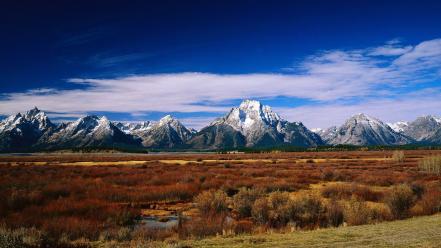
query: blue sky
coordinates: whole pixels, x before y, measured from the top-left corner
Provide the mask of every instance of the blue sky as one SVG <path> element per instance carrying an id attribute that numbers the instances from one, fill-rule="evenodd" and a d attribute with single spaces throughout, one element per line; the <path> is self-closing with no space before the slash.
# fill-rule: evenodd
<path id="1" fill-rule="evenodd" d="M 441 3 L 437 1 L 302 1 L 66 1 L 10 1 L 1 5 L 0 13 L 0 115 L 6 115 L 29 109 L 36 106 L 46 111 L 55 121 L 70 120 L 86 114 L 107 115 L 110 119 L 127 121 L 156 120 L 166 114 L 173 114 L 189 126 L 200 128 L 247 98 L 260 100 L 291 121 L 301 121 L 311 128 L 339 124 L 353 113 L 364 112 L 389 122 L 401 120 L 410 120 L 425 114 L 441 115 Z"/>

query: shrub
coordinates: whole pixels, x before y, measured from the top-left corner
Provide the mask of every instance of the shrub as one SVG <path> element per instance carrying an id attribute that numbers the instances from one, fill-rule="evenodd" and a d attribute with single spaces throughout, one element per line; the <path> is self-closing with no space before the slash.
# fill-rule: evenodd
<path id="1" fill-rule="evenodd" d="M 256 223 L 265 224 L 268 222 L 269 216 L 269 208 L 268 199 L 265 197 L 264 197 L 256 200 L 253 205 L 251 215 L 252 213 L 252 217 Z"/>
<path id="2" fill-rule="evenodd" d="M 408 216 L 409 209 L 413 206 L 414 202 L 414 195 L 412 190 L 409 186 L 405 184 L 400 184 L 402 185 L 394 186 L 392 190 L 386 199 L 386 203 L 389 207 L 391 211 L 391 212 L 395 218 L 400 219 L 404 218 Z"/>
<path id="3" fill-rule="evenodd" d="M 339 199 L 349 199 L 353 196 L 356 196 L 358 199 L 368 201 L 379 201 L 383 196 L 383 192 L 377 192 L 372 190 L 367 186 L 360 185 L 354 184 L 334 184 L 332 185 L 328 185 L 321 190 L 321 195 L 326 198 Z"/>
<path id="4" fill-rule="evenodd" d="M 411 188 L 413 193 L 416 197 L 417 199 L 421 199 L 421 198 L 425 192 L 425 186 L 422 184 L 418 183 L 414 183 L 410 186 Z"/>
<path id="5" fill-rule="evenodd" d="M 247 217 L 251 217 L 251 213 L 253 205 L 256 200 L 257 199 L 263 195 L 263 191 L 259 189 L 253 189 L 241 188 L 237 194 L 233 197 L 233 209 L 238 212 L 239 217 L 243 218 Z"/>
<path id="6" fill-rule="evenodd" d="M 405 158 L 405 155 L 403 151 L 401 151 L 397 150 L 393 152 L 392 156 L 392 160 L 395 162 L 400 163 L 404 162 Z"/>
<path id="7" fill-rule="evenodd" d="M 290 202 L 290 219 L 295 222 L 298 227 L 305 228 L 312 228 L 320 226 L 327 226 L 326 209 L 320 198 L 318 196 L 309 194 L 299 194 L 295 199 Z"/>
<path id="8" fill-rule="evenodd" d="M 420 160 L 418 164 L 419 169 L 427 173 L 433 173 L 431 174 L 441 175 L 441 156 L 430 156 L 432 157 L 427 157 Z"/>
<path id="9" fill-rule="evenodd" d="M 412 209 L 414 214 L 419 215 L 428 215 L 436 213 L 440 211 L 441 211 L 441 192 L 437 189 L 430 189 L 425 192 L 422 196 L 420 200 L 416 203 L 413 209 Z"/>
<path id="10" fill-rule="evenodd" d="M 345 222 L 349 225 L 361 225 L 369 223 L 370 217 L 370 212 L 368 207 L 366 203 L 362 201 L 360 201 L 354 197 L 353 197 L 344 210 L 344 216 Z"/>
<path id="11" fill-rule="evenodd" d="M 394 218 L 393 217 L 390 210 L 388 206 L 384 204 L 377 204 L 369 208 L 369 213 L 370 221 L 373 222 L 379 222 L 384 221 L 391 220 Z"/>
<path id="12" fill-rule="evenodd" d="M 184 238 L 193 237 L 201 238 L 214 235 L 223 233 L 227 227 L 227 223 L 226 223 L 224 214 L 220 214 L 218 215 L 214 215 L 209 218 L 204 217 L 198 218 L 194 218 L 189 221 L 184 221 L 178 231 L 180 238 Z"/>
<path id="13" fill-rule="evenodd" d="M 290 211 L 289 201 L 290 203 L 289 193 L 276 191 L 277 192 L 272 192 L 268 197 L 269 211 L 269 215 L 268 224 L 272 227 L 278 227 L 286 225 L 290 219 Z"/>
<path id="14" fill-rule="evenodd" d="M 224 165 L 224 168 L 231 168 L 232 167 L 231 164 L 228 163 L 224 163 L 223 167 Z"/>
<path id="15" fill-rule="evenodd" d="M 198 208 L 203 215 L 224 213 L 228 211 L 227 195 L 223 191 L 219 190 L 215 191 L 213 190 L 209 190 L 211 191 L 205 191 L 199 194 L 195 199 Z"/>
<path id="16" fill-rule="evenodd" d="M 344 223 L 344 211 L 342 206 L 336 201 L 332 201 L 328 204 L 327 209 L 327 218 L 330 226 L 338 227 L 339 226 Z"/>
<path id="17" fill-rule="evenodd" d="M 236 222 L 235 221 L 233 228 L 235 234 L 250 233 L 252 232 L 253 228 L 253 222 L 249 220 L 240 220 Z"/>

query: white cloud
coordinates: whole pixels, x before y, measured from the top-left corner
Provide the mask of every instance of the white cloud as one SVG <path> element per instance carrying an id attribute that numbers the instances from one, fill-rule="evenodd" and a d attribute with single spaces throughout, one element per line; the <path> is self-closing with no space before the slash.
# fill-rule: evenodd
<path id="1" fill-rule="evenodd" d="M 405 54 L 409 52 L 412 48 L 412 46 L 405 46 L 405 47 L 390 45 L 386 45 L 384 46 L 378 47 L 372 50 L 373 51 L 369 53 L 369 55 L 376 56 L 396 56 Z"/>
<path id="2" fill-rule="evenodd" d="M 343 50 L 325 51 L 307 58 L 301 63 L 288 70 L 291 73 L 221 74 L 189 72 L 183 73 L 139 75 L 106 79 L 93 78 L 89 79 L 77 78 L 69 79 L 70 83 L 83 85 L 80 89 L 59 90 L 55 89 L 30 89 L 30 91 L 5 94 L 0 99 L 0 114 L 9 114 L 29 109 L 35 106 L 48 111 L 60 113 L 81 113 L 105 111 L 131 113 L 135 115 L 153 111 L 166 112 L 213 112 L 221 114 L 230 108 L 220 104 L 234 99 L 257 98 L 267 99 L 282 96 L 306 99 L 315 104 L 296 107 L 279 109 L 289 120 L 300 120 L 310 125 L 323 127 L 338 122 L 355 112 L 365 112 L 380 117 L 408 117 L 427 110 L 437 110 L 427 108 L 427 95 L 417 96 L 407 99 L 399 97 L 404 93 L 408 94 L 412 88 L 430 80 L 439 80 L 441 68 L 441 39 L 421 42 L 415 46 L 403 45 L 398 42 L 389 42 L 384 46 L 347 51 Z M 199 127 L 213 118 L 191 118 L 185 120 L 188 124 Z M 404 111 L 407 114 L 392 114 Z M 429 98 L 431 102 L 438 98 Z M 435 102 L 429 106 L 438 106 Z"/>

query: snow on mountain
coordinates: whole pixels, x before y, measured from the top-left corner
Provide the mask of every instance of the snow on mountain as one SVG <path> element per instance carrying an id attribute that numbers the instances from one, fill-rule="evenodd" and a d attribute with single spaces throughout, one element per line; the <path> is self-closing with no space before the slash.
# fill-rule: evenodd
<path id="1" fill-rule="evenodd" d="M 335 131 L 335 136 L 326 142 L 333 145 L 341 144 L 362 145 L 399 145 L 411 143 L 411 139 L 401 134 L 396 132 L 389 126 L 378 119 L 361 113 L 353 116 L 350 118 L 341 126 Z"/>
<path id="2" fill-rule="evenodd" d="M 171 148 L 183 146 L 185 142 L 193 136 L 194 132 L 188 129 L 180 122 L 176 119 L 169 115 L 166 115 L 157 122 L 155 123 L 150 123 L 145 130 L 138 130 L 131 133 L 134 135 L 142 139 L 143 146 L 147 147 L 160 148 L 162 147 L 167 148 Z"/>
<path id="3" fill-rule="evenodd" d="M 403 133 L 408 136 L 411 137 L 417 141 L 421 141 L 424 142 L 432 139 L 436 139 L 435 135 L 437 131 L 441 129 L 441 118 L 429 115 L 427 116 L 422 116 L 411 122 L 409 122 L 407 126 L 403 128 Z"/>
<path id="4" fill-rule="evenodd" d="M 38 147 L 57 148 L 67 148 L 90 147 L 103 147 L 126 146 L 134 146 L 140 143 L 130 135 L 124 133 L 105 117 L 87 116 L 78 119 L 76 121 L 60 125 L 54 132 L 41 138 L 38 143 Z"/>
<path id="5" fill-rule="evenodd" d="M 268 106 L 262 105 L 259 101 L 245 100 L 237 107 L 232 109 L 225 116 L 214 121 L 209 125 L 198 132 L 187 128 L 176 119 L 168 115 L 156 122 L 125 123 L 117 122 L 113 123 L 105 117 L 87 116 L 72 122 L 61 124 L 57 126 L 51 123 L 45 113 L 35 108 L 24 113 L 18 113 L 3 119 L 0 123 L 0 151 L 23 151 L 47 149 L 59 149 L 91 147 L 114 148 L 118 147 L 155 148 L 192 148 L 205 149 L 291 145 L 308 147 L 325 144 L 380 145 L 399 145 L 417 142 L 431 144 L 441 144 L 441 118 L 433 116 L 422 116 L 411 122 L 399 122 L 386 124 L 377 119 L 364 114 L 357 114 L 348 119 L 342 126 L 325 129 L 317 129 L 309 130 L 300 122 L 289 122 L 283 119 Z"/>
<path id="6" fill-rule="evenodd" d="M 204 128 L 198 133 L 198 137 L 191 141 L 192 145 L 199 147 L 204 145 L 212 146 L 223 145 L 223 143 L 234 144 L 240 146 L 244 143 L 244 145 L 249 147 L 258 146 L 268 146 L 286 143 L 305 146 L 315 146 L 322 143 L 320 137 L 309 130 L 300 123 L 291 123 L 284 120 L 276 113 L 272 111 L 271 107 L 263 105 L 258 101 L 252 100 L 244 100 L 239 107 L 233 108 L 227 115 L 212 122 L 208 127 Z"/>
<path id="7" fill-rule="evenodd" d="M 49 119 L 44 112 L 41 111 L 37 108 L 33 108 L 35 109 L 30 110 L 23 114 L 19 113 L 10 116 L 3 120 L 0 124 L 0 150 L 5 151 L 23 151 L 27 150 L 45 133 L 55 128 L 55 125 L 51 123 Z"/>
<path id="8" fill-rule="evenodd" d="M 321 138 L 325 143 L 329 143 L 329 141 L 335 138 L 337 134 L 337 128 L 336 126 L 332 126 L 332 127 L 325 129 L 321 129 L 316 132 Z"/>
<path id="9" fill-rule="evenodd" d="M 0 122 L 0 132 L 9 131 L 19 127 L 23 125 L 27 125 L 40 132 L 43 132 L 52 127 L 54 127 L 54 124 L 52 124 L 46 114 L 35 107 L 34 109 L 30 110 L 23 114 L 19 113 L 10 116 Z"/>
<path id="10" fill-rule="evenodd" d="M 314 128 L 310 129 L 312 132 L 319 134 L 324 131 L 322 128 Z"/>
<path id="11" fill-rule="evenodd" d="M 135 134 L 135 133 L 148 131 L 151 127 L 153 123 L 149 121 L 145 121 L 143 122 L 138 123 L 126 122 L 116 122 L 114 123 L 116 127 L 117 127 L 122 131 L 127 134 Z"/>
<path id="12" fill-rule="evenodd" d="M 404 130 L 409 124 L 409 122 L 403 121 L 397 121 L 399 122 L 391 123 L 385 123 L 392 128 L 395 132 L 402 133 Z"/>

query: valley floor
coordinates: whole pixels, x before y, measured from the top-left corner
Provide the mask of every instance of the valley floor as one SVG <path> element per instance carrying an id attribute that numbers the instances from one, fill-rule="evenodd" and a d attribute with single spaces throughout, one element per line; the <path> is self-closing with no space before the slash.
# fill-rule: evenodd
<path id="1" fill-rule="evenodd" d="M 372 225 L 353 226 L 336 228 L 330 228 L 312 231 L 296 232 L 285 234 L 272 234 L 250 235 L 227 237 L 218 237 L 193 241 L 188 241 L 181 243 L 182 247 L 216 247 L 271 247 L 275 248 L 284 247 L 441 247 L 441 214 L 431 216 L 417 217 L 405 220 L 388 222 Z"/>

